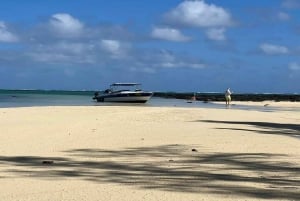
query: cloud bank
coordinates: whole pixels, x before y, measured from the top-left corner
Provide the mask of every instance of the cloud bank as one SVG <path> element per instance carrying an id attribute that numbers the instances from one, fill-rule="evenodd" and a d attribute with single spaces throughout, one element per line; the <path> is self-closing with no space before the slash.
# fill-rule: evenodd
<path id="1" fill-rule="evenodd" d="M 0 21 L 0 42 L 5 42 L 9 43 L 12 42 L 16 42 L 18 41 L 18 37 L 14 34 L 9 31 L 5 23 L 6 22 Z"/>
<path id="2" fill-rule="evenodd" d="M 160 28 L 154 27 L 156 28 L 153 28 L 151 35 L 154 38 L 159 39 L 172 41 L 179 42 L 185 42 L 190 40 L 189 37 L 183 35 L 179 30 L 171 28 Z"/>
<path id="3" fill-rule="evenodd" d="M 271 44 L 265 43 L 264 43 L 260 45 L 260 49 L 266 54 L 270 55 L 274 55 L 287 54 L 289 53 L 289 49 L 287 47 L 278 45 Z"/>

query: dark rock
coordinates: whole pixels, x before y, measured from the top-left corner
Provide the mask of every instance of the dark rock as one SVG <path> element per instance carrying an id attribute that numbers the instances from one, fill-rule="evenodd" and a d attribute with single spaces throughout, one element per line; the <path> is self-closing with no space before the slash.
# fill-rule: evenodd
<path id="1" fill-rule="evenodd" d="M 259 102 L 263 101 L 270 100 L 278 102 L 283 101 L 291 101 L 293 102 L 300 101 L 300 94 L 248 94 L 244 93 L 242 94 L 241 94 L 236 93 L 232 94 L 232 101 L 252 101 Z M 200 92 L 196 94 L 196 100 L 201 101 L 205 103 L 213 101 L 221 101 L 225 102 L 225 100 L 224 93 L 202 93 Z M 155 92 L 153 96 L 165 98 L 169 98 L 184 99 L 189 100 L 192 95 L 193 97 L 194 93 L 195 92 L 186 93 L 166 92 Z"/>
<path id="2" fill-rule="evenodd" d="M 43 164 L 49 165 L 54 164 L 54 161 L 50 160 L 46 160 L 42 161 L 42 165 Z"/>

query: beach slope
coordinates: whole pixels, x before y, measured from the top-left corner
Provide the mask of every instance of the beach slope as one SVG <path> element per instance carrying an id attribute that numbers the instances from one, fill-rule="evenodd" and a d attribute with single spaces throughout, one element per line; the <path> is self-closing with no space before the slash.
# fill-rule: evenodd
<path id="1" fill-rule="evenodd" d="M 44 107 L 12 108 L 0 108 L 0 200 L 10 201 L 83 200 L 95 201 L 104 200 L 128 200 L 132 201 L 149 200 L 168 200 L 172 201 L 195 200 L 300 200 L 300 119 L 299 110 L 285 109 L 286 105 L 278 103 L 282 110 L 268 111 L 228 109 L 181 108 L 173 107 L 132 107 L 128 106 Z"/>

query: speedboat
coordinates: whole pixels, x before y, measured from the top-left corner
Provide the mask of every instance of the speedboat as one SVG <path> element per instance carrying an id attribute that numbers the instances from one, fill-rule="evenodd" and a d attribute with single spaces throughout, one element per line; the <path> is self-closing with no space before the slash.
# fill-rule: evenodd
<path id="1" fill-rule="evenodd" d="M 101 93 L 97 92 L 94 95 L 93 99 L 97 101 L 98 102 L 116 102 L 135 103 L 145 103 L 152 97 L 153 93 L 154 92 L 149 92 L 141 90 L 140 88 L 141 84 L 137 83 L 114 83 L 110 85 L 110 88 Z"/>

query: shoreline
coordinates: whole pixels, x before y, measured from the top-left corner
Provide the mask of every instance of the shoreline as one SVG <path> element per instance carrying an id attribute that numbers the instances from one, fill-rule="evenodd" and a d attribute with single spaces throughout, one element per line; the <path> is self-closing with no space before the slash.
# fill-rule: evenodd
<path id="1" fill-rule="evenodd" d="M 228 106 L 225 105 L 225 102 L 213 102 L 191 101 L 179 99 L 174 99 L 171 102 L 170 99 L 166 99 L 162 98 L 163 101 L 154 102 L 148 101 L 150 102 L 145 104 L 123 103 L 106 103 L 90 102 L 89 105 L 80 105 L 82 104 L 74 105 L 53 105 L 49 104 L 41 105 L 11 105 L 0 107 L 0 109 L 11 108 L 22 108 L 57 107 L 143 107 L 166 108 L 182 108 L 205 109 L 222 109 L 243 110 L 272 111 L 276 111 L 285 110 L 290 111 L 294 110 L 300 112 L 300 102 L 280 101 L 282 102 L 274 101 L 259 101 L 261 102 L 253 101 L 232 101 L 230 105 Z"/>
<path id="2" fill-rule="evenodd" d="M 234 100 L 229 104 L 234 105 L 239 105 L 256 106 L 262 106 L 266 107 L 270 106 L 279 107 L 296 107 L 296 108 L 300 107 L 300 102 L 284 101 L 276 101 L 272 100 L 262 101 L 234 101 Z M 224 104 L 226 103 L 218 102 L 212 102 L 215 104 Z"/>

